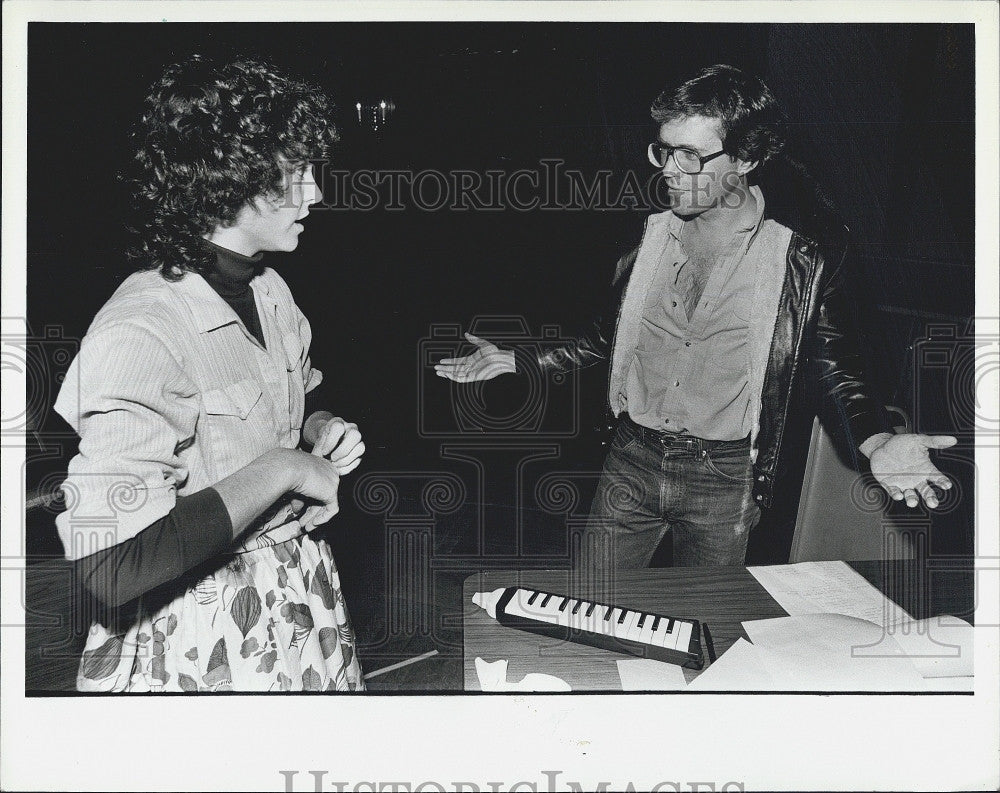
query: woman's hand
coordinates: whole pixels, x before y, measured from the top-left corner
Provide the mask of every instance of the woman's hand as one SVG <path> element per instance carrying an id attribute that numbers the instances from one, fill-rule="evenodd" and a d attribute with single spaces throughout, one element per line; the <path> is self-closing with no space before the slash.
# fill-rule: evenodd
<path id="1" fill-rule="evenodd" d="M 229 513 L 235 538 L 276 501 L 289 493 L 296 494 L 290 501 L 296 513 L 304 506 L 303 498 L 315 502 L 299 520 L 307 528 L 325 523 L 339 511 L 338 496 L 340 476 L 336 466 L 326 459 L 297 449 L 276 448 L 266 452 L 244 467 L 224 478 L 213 486 L 223 501 Z"/>
<path id="2" fill-rule="evenodd" d="M 308 531 L 327 522 L 340 511 L 338 497 L 340 475 L 335 465 L 328 460 L 314 453 L 310 454 L 299 450 L 289 449 L 287 460 L 291 465 L 291 483 L 290 490 L 305 498 L 321 503 L 309 505 L 298 519 L 301 525 Z M 293 499 L 292 506 L 300 508 L 301 502 L 296 506 L 297 499 Z"/>
<path id="3" fill-rule="evenodd" d="M 331 417 L 319 430 L 312 451 L 313 455 L 327 458 L 335 467 L 340 476 L 350 473 L 358 466 L 365 451 L 365 445 L 357 425 L 338 417 Z"/>

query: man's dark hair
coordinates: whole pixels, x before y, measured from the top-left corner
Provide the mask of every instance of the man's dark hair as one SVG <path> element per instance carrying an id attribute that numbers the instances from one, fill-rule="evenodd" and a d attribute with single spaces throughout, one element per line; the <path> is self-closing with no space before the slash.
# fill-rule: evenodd
<path id="1" fill-rule="evenodd" d="M 136 218 L 131 228 L 137 238 L 127 255 L 146 269 L 158 269 L 169 280 L 177 280 L 188 270 L 205 271 L 215 259 L 203 243 L 203 235 L 234 222 L 239 211 L 259 196 L 281 195 L 291 171 L 306 162 L 326 159 L 339 134 L 331 119 L 333 103 L 318 87 L 282 74 L 273 65 L 250 57 L 219 64 L 197 55 L 167 68 L 146 96 L 143 115 L 130 134 L 134 150 L 130 169 L 123 175 L 131 187 Z"/>
<path id="2" fill-rule="evenodd" d="M 659 124 L 685 117 L 698 115 L 719 119 L 724 151 L 729 155 L 750 162 L 764 163 L 784 149 L 785 139 L 781 129 L 783 117 L 777 101 L 762 80 L 730 65 L 718 64 L 704 69 L 694 77 L 676 87 L 662 91 L 651 107 L 651 116 Z"/>

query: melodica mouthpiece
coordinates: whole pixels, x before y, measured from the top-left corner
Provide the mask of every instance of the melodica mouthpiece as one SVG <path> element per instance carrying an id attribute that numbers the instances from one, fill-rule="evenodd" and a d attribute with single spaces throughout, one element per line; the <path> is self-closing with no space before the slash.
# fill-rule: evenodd
<path id="1" fill-rule="evenodd" d="M 473 595 L 472 601 L 486 611 L 490 617 L 496 619 L 496 604 L 505 591 L 505 588 L 499 588 L 489 592 L 479 592 Z"/>

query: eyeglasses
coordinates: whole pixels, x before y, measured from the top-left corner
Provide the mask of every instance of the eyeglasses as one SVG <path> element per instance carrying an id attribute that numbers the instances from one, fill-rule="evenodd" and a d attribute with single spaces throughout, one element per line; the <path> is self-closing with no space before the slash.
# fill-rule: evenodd
<path id="1" fill-rule="evenodd" d="M 664 168 L 672 155 L 677 168 L 688 175 L 700 173 L 706 163 L 724 154 L 724 149 L 704 157 L 691 149 L 680 147 L 673 147 L 654 142 L 649 144 L 647 155 L 651 164 L 658 168 Z"/>

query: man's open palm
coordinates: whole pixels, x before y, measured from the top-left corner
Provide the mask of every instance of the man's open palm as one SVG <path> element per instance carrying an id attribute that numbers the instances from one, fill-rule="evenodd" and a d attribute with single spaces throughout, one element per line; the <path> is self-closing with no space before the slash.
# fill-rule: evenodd
<path id="1" fill-rule="evenodd" d="M 487 380 L 505 373 L 514 373 L 516 369 L 513 351 L 501 350 L 495 345 L 470 333 L 465 333 L 465 338 L 478 348 L 472 354 L 462 357 L 441 359 L 435 366 L 435 370 L 438 375 L 458 382 L 471 382 Z"/>
<path id="2" fill-rule="evenodd" d="M 951 481 L 937 469 L 930 459 L 929 450 L 946 448 L 958 443 L 954 436 L 934 436 L 910 433 L 893 435 L 888 441 L 871 454 L 870 463 L 872 473 L 891 498 L 898 501 L 905 500 L 907 507 L 916 507 L 922 498 L 928 508 L 936 508 L 939 502 L 934 487 L 947 491 L 952 485 Z"/>

